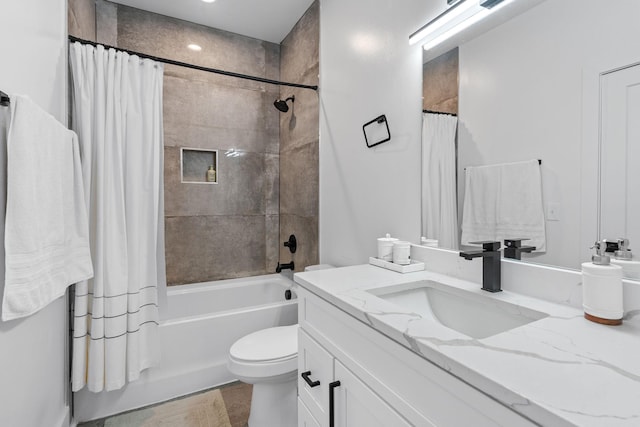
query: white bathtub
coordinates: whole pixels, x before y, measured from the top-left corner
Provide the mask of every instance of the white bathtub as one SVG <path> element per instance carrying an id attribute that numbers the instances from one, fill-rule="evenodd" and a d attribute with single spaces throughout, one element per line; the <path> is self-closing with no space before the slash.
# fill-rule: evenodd
<path id="1" fill-rule="evenodd" d="M 170 287 L 167 292 L 167 315 L 159 327 L 162 357 L 160 366 L 146 370 L 139 380 L 127 385 L 121 390 L 96 394 L 84 389 L 74 394 L 74 408 L 75 420 L 79 422 L 93 420 L 224 384 L 235 380 L 225 367 L 230 346 L 239 338 L 251 332 L 269 327 L 293 324 L 297 322 L 297 299 L 285 300 L 285 291 L 293 286 L 293 282 L 278 274 L 246 278 L 226 280 Z"/>

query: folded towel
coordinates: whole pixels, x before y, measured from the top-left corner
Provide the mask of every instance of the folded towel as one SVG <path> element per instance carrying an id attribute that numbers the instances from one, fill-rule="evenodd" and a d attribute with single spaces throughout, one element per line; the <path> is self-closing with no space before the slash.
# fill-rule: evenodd
<path id="1" fill-rule="evenodd" d="M 466 168 L 465 191 L 462 226 L 461 243 L 466 245 L 473 241 L 495 240 L 500 241 L 511 238 L 522 238 L 529 239 L 522 244 L 536 247 L 535 252 L 546 252 L 545 220 L 543 207 L 541 174 L 538 159 L 523 162 Z"/>
<path id="2" fill-rule="evenodd" d="M 11 118 L 7 141 L 7 197 L 5 227 L 5 285 L 1 319 L 8 320 L 26 316 L 34 313 L 64 294 L 69 285 L 93 277 L 93 271 L 89 246 L 89 234 L 78 142 L 75 133 L 65 128 L 54 118 L 26 97 L 13 95 L 11 102 Z"/>

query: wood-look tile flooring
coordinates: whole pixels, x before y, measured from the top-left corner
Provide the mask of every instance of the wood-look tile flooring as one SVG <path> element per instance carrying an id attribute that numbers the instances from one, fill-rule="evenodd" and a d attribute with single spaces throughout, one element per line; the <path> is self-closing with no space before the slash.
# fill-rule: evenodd
<path id="1" fill-rule="evenodd" d="M 78 427 L 246 427 L 249 415 L 252 386 L 247 384 L 239 383 L 234 383 L 217 388 L 155 405 L 119 414 L 103 419 L 78 424 Z"/>

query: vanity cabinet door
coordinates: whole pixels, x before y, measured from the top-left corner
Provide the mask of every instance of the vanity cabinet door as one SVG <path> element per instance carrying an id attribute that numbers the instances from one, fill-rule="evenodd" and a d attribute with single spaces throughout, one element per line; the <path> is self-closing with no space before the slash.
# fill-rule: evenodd
<path id="1" fill-rule="evenodd" d="M 298 398 L 298 427 L 321 427 L 317 420 L 313 416 L 307 407 L 302 400 L 303 399 Z"/>
<path id="2" fill-rule="evenodd" d="M 378 427 L 395 427 L 412 426 L 375 393 L 340 362 L 335 359 L 335 377 L 339 384 L 333 388 L 334 398 L 334 427 L 353 427 L 357 426 Z"/>
<path id="3" fill-rule="evenodd" d="M 298 393 L 299 397 L 307 407 L 312 415 L 323 425 L 328 418 L 328 403 L 329 383 L 333 381 L 334 376 L 333 365 L 333 356 L 312 338 L 300 327 L 298 335 Z"/>

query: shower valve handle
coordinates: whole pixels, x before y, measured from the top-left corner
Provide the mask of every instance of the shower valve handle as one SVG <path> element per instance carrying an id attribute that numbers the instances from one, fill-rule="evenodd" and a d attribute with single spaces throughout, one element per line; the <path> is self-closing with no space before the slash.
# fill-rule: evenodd
<path id="1" fill-rule="evenodd" d="M 288 241 L 285 241 L 284 244 L 285 247 L 288 247 L 291 253 L 295 253 L 297 249 L 297 241 L 295 235 L 291 234 L 293 235 L 290 235 Z"/>

